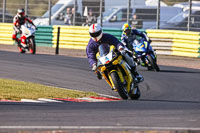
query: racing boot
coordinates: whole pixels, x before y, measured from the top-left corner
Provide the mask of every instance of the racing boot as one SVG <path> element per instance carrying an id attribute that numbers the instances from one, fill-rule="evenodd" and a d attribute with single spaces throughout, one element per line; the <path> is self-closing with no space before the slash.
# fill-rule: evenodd
<path id="1" fill-rule="evenodd" d="M 136 79 L 134 80 L 138 83 L 145 81 L 144 80 L 143 76 L 138 73 L 133 67 L 132 69 L 132 73 L 135 77 Z"/>
<path id="2" fill-rule="evenodd" d="M 131 71 L 132 73 L 135 77 L 135 82 L 138 83 L 145 81 L 144 80 L 143 76 L 141 75 L 137 72 L 136 67 L 131 67 Z"/>

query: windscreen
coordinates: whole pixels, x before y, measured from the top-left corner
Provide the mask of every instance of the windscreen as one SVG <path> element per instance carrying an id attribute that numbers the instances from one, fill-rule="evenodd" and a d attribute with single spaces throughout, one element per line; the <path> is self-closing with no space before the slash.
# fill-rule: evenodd
<path id="1" fill-rule="evenodd" d="M 107 55 L 109 53 L 110 47 L 109 45 L 105 44 L 101 44 L 98 49 L 99 49 L 99 53 L 101 57 Z"/>
<path id="2" fill-rule="evenodd" d="M 188 12 L 183 12 L 179 14 L 168 21 L 167 23 L 177 23 L 182 21 L 188 16 Z"/>
<path id="3" fill-rule="evenodd" d="M 104 12 L 103 15 L 103 19 L 106 20 L 111 14 L 117 10 L 117 8 L 110 8 L 110 9 Z"/>

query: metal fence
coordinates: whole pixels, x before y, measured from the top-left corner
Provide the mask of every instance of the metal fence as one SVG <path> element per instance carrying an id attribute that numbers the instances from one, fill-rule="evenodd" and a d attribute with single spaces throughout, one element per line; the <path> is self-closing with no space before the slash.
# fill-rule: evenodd
<path id="1" fill-rule="evenodd" d="M 134 27 L 140 29 L 171 29 L 196 31 L 200 31 L 200 1 L 184 0 L 180 0 L 176 2 L 172 0 L 112 0 L 0 0 L 0 14 L 0 22 L 7 22 L 11 23 L 13 18 L 16 13 L 18 8 L 24 8 L 27 15 L 33 19 L 36 25 L 69 25 L 88 26 L 92 23 L 99 22 L 103 27 L 114 28 L 121 28 L 124 23 L 128 22 Z"/>

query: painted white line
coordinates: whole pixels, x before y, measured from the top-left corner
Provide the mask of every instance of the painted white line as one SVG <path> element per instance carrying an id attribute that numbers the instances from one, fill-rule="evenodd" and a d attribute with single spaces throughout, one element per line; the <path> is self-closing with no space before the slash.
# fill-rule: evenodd
<path id="1" fill-rule="evenodd" d="M 37 99 L 40 101 L 47 102 L 57 102 L 62 103 L 62 101 L 55 100 L 51 99 L 41 98 Z"/>
<path id="2" fill-rule="evenodd" d="M 117 97 L 109 95 L 103 94 L 97 94 L 103 97 L 112 98 L 119 98 L 120 100 L 120 97 Z"/>
<path id="3" fill-rule="evenodd" d="M 81 100 L 86 100 L 92 102 L 107 102 L 109 100 L 96 99 L 85 97 L 81 98 L 77 98 Z"/>
<path id="4" fill-rule="evenodd" d="M 144 130 L 194 130 L 199 131 L 200 129 L 200 128 L 190 127 L 154 127 L 132 126 L 122 126 L 124 127 L 120 126 L 0 126 L 0 129 L 127 129 Z"/>
<path id="5" fill-rule="evenodd" d="M 21 99 L 21 102 L 26 102 L 39 103 L 45 103 L 42 101 L 35 100 L 29 99 Z"/>

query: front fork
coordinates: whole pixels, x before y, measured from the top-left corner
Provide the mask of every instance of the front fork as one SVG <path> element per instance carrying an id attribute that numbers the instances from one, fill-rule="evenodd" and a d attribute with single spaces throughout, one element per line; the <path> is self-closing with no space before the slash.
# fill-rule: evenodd
<path id="1" fill-rule="evenodd" d="M 133 79 L 131 71 L 126 67 L 129 67 L 125 65 L 129 65 L 124 62 L 122 65 L 121 63 L 121 65 L 124 70 L 126 74 L 124 76 L 120 68 L 118 67 L 117 66 L 117 70 L 114 70 L 110 71 L 108 75 L 110 83 L 111 83 L 111 88 L 114 88 L 115 90 L 115 87 L 110 74 L 111 73 L 114 71 L 116 71 L 117 72 L 121 82 L 126 89 L 128 93 L 129 91 L 130 93 L 131 87 L 132 82 L 133 84 Z"/>
<path id="2" fill-rule="evenodd" d="M 125 85 L 126 84 L 126 80 L 125 80 L 121 71 L 119 68 L 109 71 L 105 72 L 103 72 L 102 75 L 106 81 L 113 90 L 115 90 L 115 86 L 112 80 L 111 75 L 112 72 L 116 71 L 120 79 L 121 83 L 123 83 Z"/>

